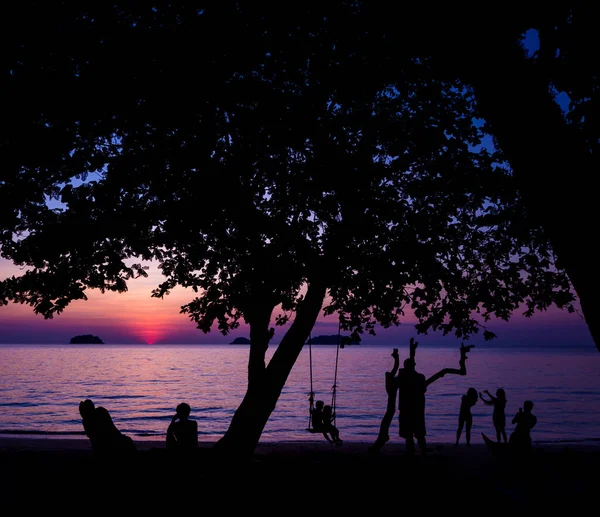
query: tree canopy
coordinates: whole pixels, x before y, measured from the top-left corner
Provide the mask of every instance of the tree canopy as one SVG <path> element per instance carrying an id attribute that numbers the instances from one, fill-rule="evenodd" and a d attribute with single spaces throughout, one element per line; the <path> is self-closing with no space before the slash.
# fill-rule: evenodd
<path id="1" fill-rule="evenodd" d="M 441 330 L 466 338 L 491 316 L 506 319 L 523 304 L 528 314 L 551 305 L 568 306 L 572 300 L 567 277 L 555 267 L 553 254 L 539 223 L 532 219 L 501 151 L 481 144 L 487 138 L 475 96 L 466 83 L 439 74 L 427 50 L 388 43 L 410 40 L 410 32 L 396 37 L 362 11 L 360 3 L 342 2 L 290 12 L 253 3 L 165 4 L 155 8 L 124 3 L 90 7 L 38 7 L 12 29 L 1 70 L 9 115 L 0 139 L 5 158 L 0 181 L 0 255 L 28 268 L 24 275 L 0 281 L 0 303 L 25 302 L 46 318 L 61 312 L 73 300 L 86 298 L 86 289 L 125 291 L 129 280 L 145 273 L 139 260 L 157 260 L 166 279 L 152 294 L 162 296 L 177 285 L 191 288 L 199 294 L 183 308 L 205 333 L 215 324 L 225 334 L 260 305 L 283 310 L 277 322 L 284 325 L 304 298 L 305 286 L 317 278 L 326 284 L 330 300 L 325 313 L 339 313 L 345 328 L 358 333 L 397 324 L 408 308 L 419 318 L 418 331 Z"/>

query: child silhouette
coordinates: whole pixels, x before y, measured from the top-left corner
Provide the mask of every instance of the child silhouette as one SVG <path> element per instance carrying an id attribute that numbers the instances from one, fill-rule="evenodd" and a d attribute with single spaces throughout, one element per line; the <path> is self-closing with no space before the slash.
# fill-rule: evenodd
<path id="1" fill-rule="evenodd" d="M 315 407 L 311 410 L 311 414 L 312 432 L 321 432 L 328 442 L 332 444 L 332 440 L 329 435 L 325 430 L 324 419 L 324 402 L 321 400 L 317 400 L 315 403 Z"/>
<path id="2" fill-rule="evenodd" d="M 326 404 L 323 408 L 323 421 L 323 434 L 328 433 L 331 437 L 330 444 L 332 440 L 336 445 L 341 445 L 344 441 L 339 438 L 339 431 L 335 425 L 332 423 L 335 418 L 335 414 L 333 411 L 332 406 Z"/>

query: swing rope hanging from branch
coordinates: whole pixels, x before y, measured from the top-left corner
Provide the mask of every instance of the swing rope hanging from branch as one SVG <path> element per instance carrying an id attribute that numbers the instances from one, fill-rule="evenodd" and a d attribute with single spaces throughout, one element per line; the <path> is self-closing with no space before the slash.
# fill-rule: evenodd
<path id="1" fill-rule="evenodd" d="M 315 432 L 321 432 L 315 430 L 313 425 L 312 418 L 314 407 L 315 395 L 313 387 L 313 375 L 312 352 L 312 334 L 309 334 L 309 362 L 310 382 L 309 405 L 309 415 L 307 431 L 314 433 Z M 337 388 L 337 377 L 339 358 L 339 349 L 344 346 L 341 343 L 341 319 L 338 325 L 338 327 L 336 350 L 336 355 L 334 375 L 334 379 L 332 387 L 332 399 L 331 404 L 333 416 L 333 423 L 335 426 L 336 418 Z"/>

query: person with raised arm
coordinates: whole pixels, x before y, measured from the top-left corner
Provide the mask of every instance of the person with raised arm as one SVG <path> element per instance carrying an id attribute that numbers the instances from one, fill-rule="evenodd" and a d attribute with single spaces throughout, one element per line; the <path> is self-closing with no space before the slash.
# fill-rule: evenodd
<path id="1" fill-rule="evenodd" d="M 381 421 L 379 434 L 374 444 L 369 448 L 369 452 L 378 452 L 389 440 L 389 428 L 393 419 L 396 409 L 396 401 L 398 388 L 395 377 L 399 368 L 399 358 L 398 349 L 394 348 L 391 355 L 394 361 L 392 369 L 385 372 L 385 387 L 387 395 L 387 406 L 386 411 Z M 411 338 L 411 346 L 415 339 Z"/>
<path id="2" fill-rule="evenodd" d="M 500 442 L 502 437 L 505 444 L 507 443 L 506 424 L 505 408 L 507 403 L 506 395 L 504 389 L 500 388 L 496 390 L 496 396 L 491 395 L 488 390 L 484 390 L 484 392 L 479 394 L 480 399 L 487 405 L 493 405 L 493 413 L 492 418 L 494 427 L 496 431 L 497 441 Z M 489 400 L 483 397 L 483 393 L 488 394 Z"/>
<path id="3" fill-rule="evenodd" d="M 459 419 L 458 428 L 456 434 L 456 439 L 455 446 L 458 446 L 463 427 L 465 427 L 466 446 L 470 446 L 471 440 L 471 431 L 473 419 L 472 416 L 471 409 L 476 403 L 478 399 L 478 394 L 474 387 L 470 387 L 465 395 L 462 396 L 459 414 Z"/>
<path id="4" fill-rule="evenodd" d="M 418 343 L 411 339 L 411 356 L 404 361 L 404 367 L 399 371 L 397 379 L 399 407 L 399 436 L 405 439 L 408 453 L 415 453 L 415 438 L 417 441 L 421 454 L 425 454 L 426 450 L 425 401 L 425 394 L 429 385 L 448 374 L 467 375 L 466 364 L 467 354 L 474 346 L 461 344 L 460 350 L 459 369 L 453 368 L 445 368 L 428 378 L 416 371 L 416 365 L 415 356 Z"/>

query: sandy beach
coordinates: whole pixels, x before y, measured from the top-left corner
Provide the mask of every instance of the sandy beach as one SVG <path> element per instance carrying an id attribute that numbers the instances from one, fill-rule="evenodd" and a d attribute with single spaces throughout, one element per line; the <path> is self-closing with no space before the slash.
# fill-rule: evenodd
<path id="1" fill-rule="evenodd" d="M 532 454 L 525 458 L 492 451 L 483 444 L 455 447 L 451 444 L 432 444 L 424 456 L 406 454 L 404 444 L 389 442 L 379 454 L 368 453 L 368 443 L 345 443 L 337 448 L 323 441 L 260 443 L 250 459 L 223 458 L 213 452 L 212 443 L 201 443 L 196 455 L 177 456 L 166 450 L 162 441 L 136 441 L 138 452 L 130 459 L 100 459 L 94 456 L 86 439 L 33 437 L 2 437 L 0 441 L 0 452 L 2 484 L 10 498 L 45 493 L 45 505 L 93 494 L 96 504 L 148 505 L 148 509 L 176 504 L 198 509 L 202 498 L 216 499 L 230 509 L 275 508 L 279 501 L 295 512 L 318 503 L 322 512 L 368 508 L 374 511 L 395 511 L 404 504 L 421 506 L 423 511 L 466 510 L 472 505 L 484 505 L 494 510 L 576 509 L 594 503 L 599 480 L 600 445 L 552 445 L 536 446 Z M 41 503 L 35 497 L 31 503 Z"/>

